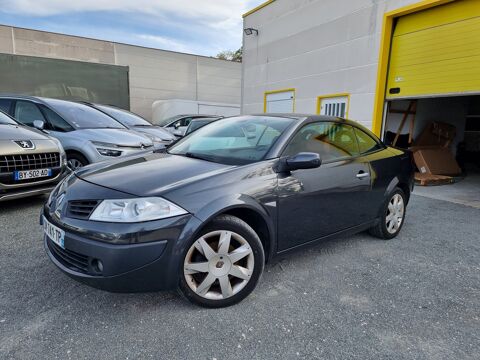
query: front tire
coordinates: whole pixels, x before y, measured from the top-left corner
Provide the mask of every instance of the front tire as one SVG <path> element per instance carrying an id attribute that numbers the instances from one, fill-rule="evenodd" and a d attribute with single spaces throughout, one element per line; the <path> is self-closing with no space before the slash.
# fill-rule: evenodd
<path id="1" fill-rule="evenodd" d="M 72 154 L 67 154 L 67 161 L 71 169 L 76 170 L 89 164 L 88 160 L 82 155 L 78 153 L 70 153 Z"/>
<path id="2" fill-rule="evenodd" d="M 193 303 L 207 308 L 219 308 L 233 305 L 241 301 L 254 290 L 263 271 L 265 260 L 263 246 L 257 234 L 247 223 L 236 217 L 228 215 L 221 215 L 216 218 L 204 228 L 200 234 L 194 239 L 183 256 L 183 266 L 181 270 L 179 287 L 184 296 Z"/>
<path id="3" fill-rule="evenodd" d="M 405 193 L 400 188 L 396 188 L 388 197 L 382 208 L 381 213 L 380 220 L 377 225 L 376 225 L 369 230 L 370 234 L 381 239 L 388 240 L 395 238 L 400 232 L 405 220 L 406 210 L 406 205 L 407 203 Z"/>

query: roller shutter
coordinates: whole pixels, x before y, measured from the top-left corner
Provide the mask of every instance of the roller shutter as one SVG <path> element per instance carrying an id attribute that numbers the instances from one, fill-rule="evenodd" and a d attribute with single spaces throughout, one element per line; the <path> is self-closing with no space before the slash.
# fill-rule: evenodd
<path id="1" fill-rule="evenodd" d="M 458 0 L 451 3 L 402 17 L 398 19 L 394 32 L 392 42 L 389 72 L 387 84 L 387 99 L 402 98 L 411 98 L 467 94 L 480 93 L 480 0 Z"/>

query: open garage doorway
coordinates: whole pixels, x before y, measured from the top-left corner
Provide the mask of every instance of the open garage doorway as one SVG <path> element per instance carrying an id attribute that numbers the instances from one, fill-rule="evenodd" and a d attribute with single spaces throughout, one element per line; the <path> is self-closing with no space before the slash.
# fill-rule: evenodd
<path id="1" fill-rule="evenodd" d="M 417 194 L 474 206 L 480 208 L 480 95 L 421 98 L 391 100 L 387 102 L 385 120 L 383 130 L 383 138 L 387 144 L 401 148 L 407 148 L 413 151 L 417 168 L 416 181 L 418 185 L 446 185 L 444 186 L 416 186 Z"/>

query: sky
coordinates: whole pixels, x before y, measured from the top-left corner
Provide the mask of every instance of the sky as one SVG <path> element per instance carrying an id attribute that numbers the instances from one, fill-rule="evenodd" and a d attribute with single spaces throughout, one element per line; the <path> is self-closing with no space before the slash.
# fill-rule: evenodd
<path id="1" fill-rule="evenodd" d="M 222 50 L 237 50 L 242 44 L 242 14 L 265 1 L 263 0 L 0 0 L 0 24 L 67 34 L 175 51 L 210 56 L 214 56 Z"/>

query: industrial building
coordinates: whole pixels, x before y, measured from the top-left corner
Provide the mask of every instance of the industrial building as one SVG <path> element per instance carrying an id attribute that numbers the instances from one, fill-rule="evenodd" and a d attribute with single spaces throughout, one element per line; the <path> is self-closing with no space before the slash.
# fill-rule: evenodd
<path id="1" fill-rule="evenodd" d="M 218 104 L 239 109 L 241 89 L 241 64 L 208 57 L 161 50 L 86 38 L 0 25 L 0 92 L 17 93 L 58 98 L 93 101 L 115 105 L 131 110 L 148 119 L 152 118 L 152 106 L 155 101 L 172 99 L 198 103 L 199 109 L 202 104 Z"/>
<path id="2" fill-rule="evenodd" d="M 244 15 L 244 35 L 242 109 L 244 113 L 267 112 L 283 112 L 314 113 L 346 117 L 359 121 L 387 141 L 405 147 L 415 145 L 421 134 L 433 123 L 442 123 L 441 132 L 448 128 L 450 140 L 443 143 L 463 166 L 465 161 L 479 162 L 480 142 L 480 0 L 309 0 L 270 0 Z"/>

